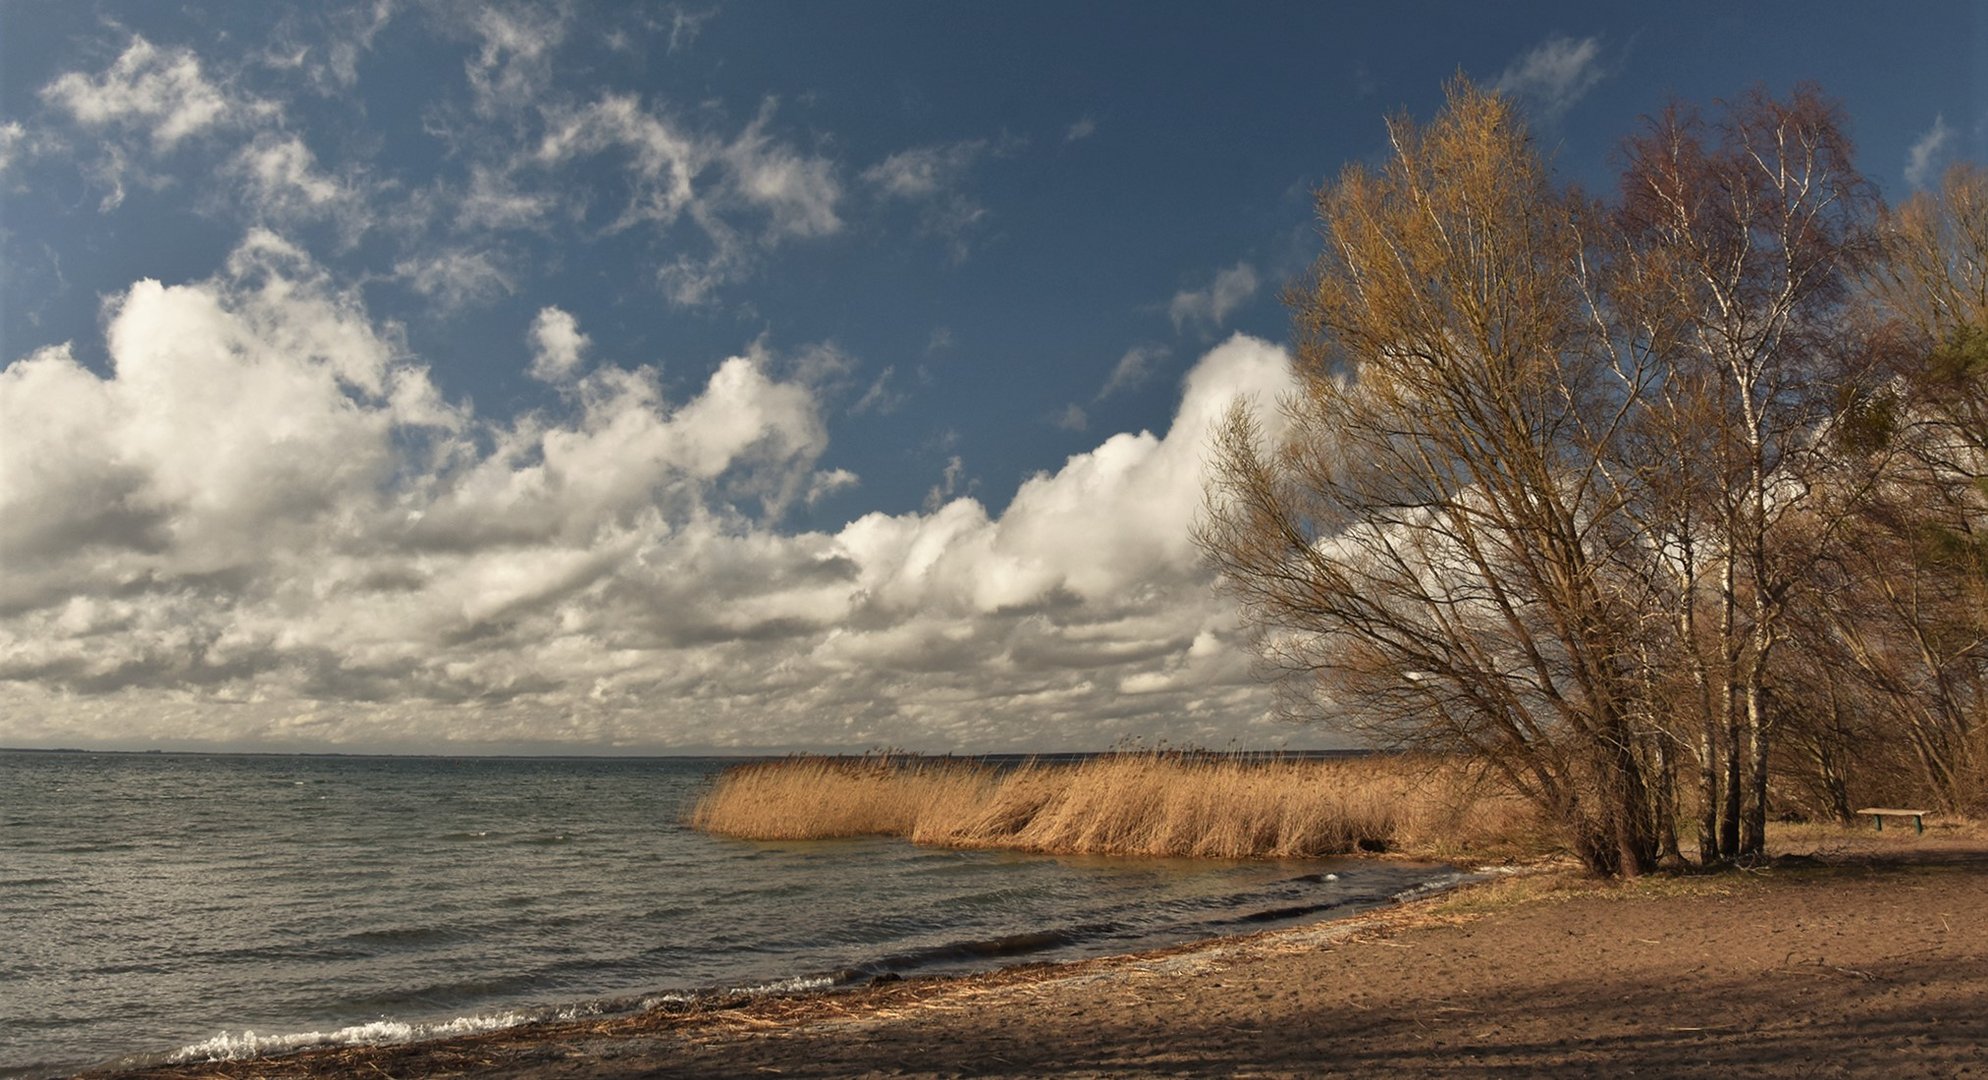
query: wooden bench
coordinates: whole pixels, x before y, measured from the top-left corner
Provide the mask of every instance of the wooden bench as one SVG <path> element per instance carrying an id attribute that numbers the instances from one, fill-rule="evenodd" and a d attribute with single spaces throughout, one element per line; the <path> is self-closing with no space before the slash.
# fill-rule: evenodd
<path id="1" fill-rule="evenodd" d="M 1882 831 L 1884 818 L 1889 817 L 1909 817 L 1913 819 L 1918 832 L 1923 834 L 1924 830 L 1923 817 L 1931 811 L 1914 809 L 1878 808 L 1865 808 L 1855 811 L 1859 815 L 1869 815 L 1873 817 L 1878 831 Z"/>

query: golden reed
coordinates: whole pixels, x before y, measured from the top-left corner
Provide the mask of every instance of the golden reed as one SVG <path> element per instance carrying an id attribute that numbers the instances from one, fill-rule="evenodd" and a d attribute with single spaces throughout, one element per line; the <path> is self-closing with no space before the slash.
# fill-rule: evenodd
<path id="1" fill-rule="evenodd" d="M 900 756 L 837 757 L 801 756 L 735 766 L 723 772 L 691 812 L 690 825 L 718 835 L 759 840 L 818 839 L 872 835 L 901 836 L 921 844 L 1059 853 L 1211 857 L 1308 857 L 1368 850 L 1441 857 L 1533 847 L 1538 830 L 1526 804 L 1459 764 L 1423 757 L 1389 755 L 1339 759 L 1281 759 L 1192 752 L 1157 751 L 1108 754 L 1073 762 L 1030 762 L 1009 768 L 959 759 Z"/>

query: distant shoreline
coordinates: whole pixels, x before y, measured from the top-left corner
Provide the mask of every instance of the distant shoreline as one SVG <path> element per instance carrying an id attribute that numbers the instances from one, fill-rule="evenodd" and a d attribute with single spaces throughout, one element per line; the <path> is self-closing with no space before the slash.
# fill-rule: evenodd
<path id="1" fill-rule="evenodd" d="M 872 756 L 874 752 L 801 749 L 797 750 L 735 752 L 713 751 L 670 753 L 608 754 L 512 752 L 492 753 L 229 750 L 207 750 L 152 748 L 135 750 L 70 747 L 0 747 L 0 754 L 71 754 L 113 756 L 182 756 L 270 758 L 328 758 L 449 760 L 730 761 L 775 760 L 802 755 L 854 760 Z M 1076 761 L 1123 752 L 1115 749 L 1070 751 L 962 753 L 903 753 L 896 756 L 924 758 L 981 761 L 993 763 L 1030 761 Z M 1301 749 L 1270 748 L 1235 750 L 1188 750 L 1200 755 L 1245 757 L 1279 757 L 1297 760 L 1322 760 L 1358 757 L 1389 753 L 1365 748 L 1323 748 Z"/>

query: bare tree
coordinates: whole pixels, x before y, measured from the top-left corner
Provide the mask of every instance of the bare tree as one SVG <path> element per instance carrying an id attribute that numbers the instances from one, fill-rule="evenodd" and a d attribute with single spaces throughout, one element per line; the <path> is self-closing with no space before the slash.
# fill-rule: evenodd
<path id="1" fill-rule="evenodd" d="M 1883 220 L 1884 253 L 1866 280 L 1886 332 L 1895 378 L 1865 400 L 1860 437 L 1892 451 L 1882 483 L 1862 509 L 1863 540 L 1847 561 L 1859 588 L 1827 609 L 1830 630 L 1868 686 L 1887 703 L 1898 734 L 1912 749 L 1925 786 L 1941 807 L 1956 811 L 1988 800 L 1988 172 L 1968 164 L 1950 169 L 1938 191 L 1917 195 Z"/>
<path id="2" fill-rule="evenodd" d="M 1239 406 L 1219 437 L 1208 507 L 1197 537 L 1262 633 L 1263 651 L 1300 702 L 1329 707 L 1384 740 L 1479 754 L 1569 829 L 1575 852 L 1596 871 L 1629 875 L 1650 869 L 1660 849 L 1637 640 L 1643 613 L 1610 580 L 1616 547 L 1637 541 L 1621 524 L 1604 465 L 1627 409 L 1598 342 L 1584 279 L 1584 204 L 1556 186 L 1509 104 L 1460 80 L 1450 86 L 1447 108 L 1425 130 L 1399 119 L 1388 126 L 1393 156 L 1381 170 L 1351 167 L 1317 199 L 1324 250 L 1309 277 L 1286 296 L 1296 314 L 1301 391 L 1285 405 L 1285 436 L 1270 446 L 1264 417 Z"/>
<path id="3" fill-rule="evenodd" d="M 1617 221 L 1639 283 L 1637 306 L 1665 337 L 1658 345 L 1668 366 L 1658 393 L 1645 395 L 1646 420 L 1697 477 L 1679 491 L 1655 493 L 1668 514 L 1668 544 L 1678 550 L 1680 592 L 1672 600 L 1684 662 L 1705 667 L 1698 697 L 1702 859 L 1758 855 L 1764 847 L 1774 715 L 1768 706 L 1768 676 L 1791 594 L 1802 588 L 1868 482 L 1830 436 L 1869 356 L 1844 335 L 1853 276 L 1873 250 L 1875 197 L 1854 167 L 1838 108 L 1806 85 L 1782 102 L 1756 89 L 1708 120 L 1681 106 L 1668 109 L 1628 142 Z"/>
<path id="4" fill-rule="evenodd" d="M 1606 210 L 1555 184 L 1509 105 L 1461 80 L 1429 127 L 1390 123 L 1391 159 L 1380 169 L 1352 167 L 1317 197 L 1323 251 L 1309 276 L 1292 290 L 1301 389 L 1275 418 L 1238 407 L 1219 436 L 1200 542 L 1261 633 L 1261 649 L 1298 710 L 1328 710 L 1383 740 L 1481 755 L 1570 830 L 1575 851 L 1598 872 L 1637 874 L 1676 848 L 1677 772 L 1696 759 L 1702 862 L 1763 852 L 1776 727 L 1797 724 L 1832 808 L 1842 808 L 1845 733 L 1802 716 L 1817 701 L 1775 688 L 1776 652 L 1825 567 L 1849 567 L 1845 543 L 1892 457 L 1889 439 L 1868 439 L 1884 356 L 1851 286 L 1876 254 L 1876 198 L 1854 168 L 1838 109 L 1806 86 L 1783 102 L 1756 90 L 1708 118 L 1673 106 L 1627 143 L 1620 201 Z"/>

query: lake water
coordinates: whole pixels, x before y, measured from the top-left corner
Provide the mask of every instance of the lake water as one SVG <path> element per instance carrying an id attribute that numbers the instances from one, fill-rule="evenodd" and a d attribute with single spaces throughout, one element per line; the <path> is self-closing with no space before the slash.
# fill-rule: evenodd
<path id="1" fill-rule="evenodd" d="M 759 844 L 706 837 L 679 824 L 689 805 L 725 762 L 711 759 L 386 758 L 0 752 L 0 1076 L 39 1076 L 108 1063 L 233 1056 L 333 1041 L 390 1041 L 493 1027 L 551 1015 L 630 1009 L 675 992 L 727 988 L 808 989 L 864 980 L 886 970 L 915 975 L 1102 954 L 1351 913 L 1455 876 L 1445 868 L 1365 861 L 1255 862 L 1062 857 L 936 850 L 884 839 Z"/>

